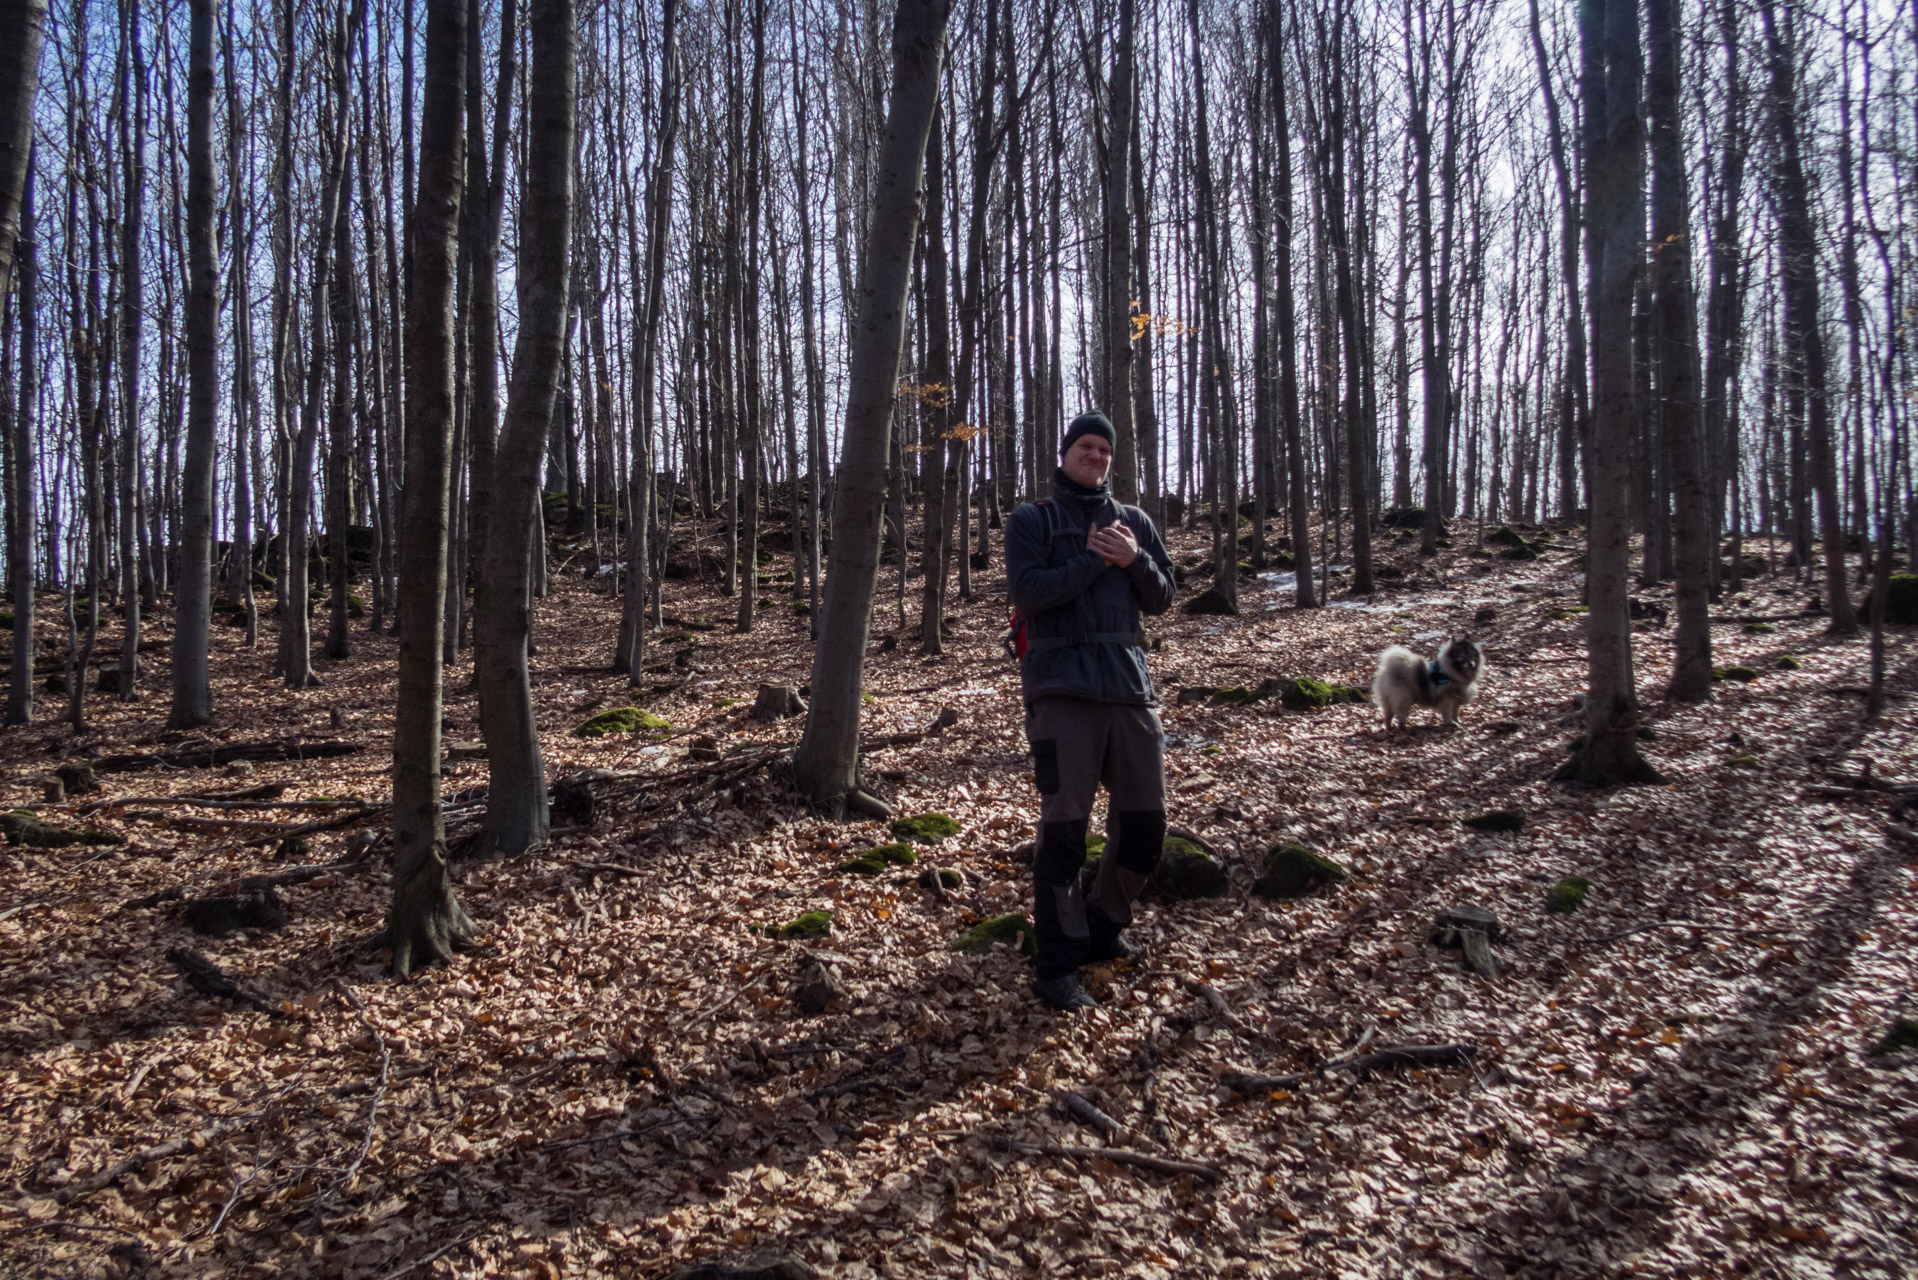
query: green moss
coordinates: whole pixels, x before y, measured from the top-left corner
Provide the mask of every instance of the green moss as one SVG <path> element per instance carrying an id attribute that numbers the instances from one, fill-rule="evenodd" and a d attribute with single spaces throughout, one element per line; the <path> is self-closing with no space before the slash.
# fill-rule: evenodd
<path id="1" fill-rule="evenodd" d="M 1360 703 L 1369 699 L 1369 691 L 1357 687 L 1324 681 L 1308 677 L 1301 677 L 1283 682 L 1279 692 L 1283 705 L 1292 710 L 1316 709 L 1339 703 Z"/>
<path id="2" fill-rule="evenodd" d="M 1213 744 L 1201 748 L 1201 754 L 1206 755 L 1218 755 L 1223 754 L 1225 749 L 1221 746 Z"/>
<path id="3" fill-rule="evenodd" d="M 1918 1046 L 1918 1021 L 1899 1016 L 1879 1042 L 1868 1051 L 1870 1056 L 1881 1056 Z"/>
<path id="4" fill-rule="evenodd" d="M 1303 897 L 1322 887 L 1337 883 L 1345 878 L 1346 872 L 1336 863 L 1296 843 L 1279 843 L 1270 847 L 1260 876 L 1253 886 L 1253 892 L 1267 898 L 1284 899 Z"/>
<path id="5" fill-rule="evenodd" d="M 930 812 L 912 817 L 895 820 L 891 828 L 893 834 L 901 840 L 926 845 L 935 845 L 947 838 L 958 833 L 960 825 L 946 814 Z"/>
<path id="6" fill-rule="evenodd" d="M 1744 666 L 1730 666 L 1715 669 L 1713 673 L 1714 680 L 1750 683 L 1758 679 L 1758 674 L 1754 669 Z"/>
<path id="7" fill-rule="evenodd" d="M 830 932 L 834 918 L 829 912 L 812 911 L 803 913 L 785 925 L 769 927 L 766 932 L 769 937 L 788 939 L 813 939 L 826 937 Z"/>
<path id="8" fill-rule="evenodd" d="M 1269 679 L 1255 687 L 1237 686 L 1221 689 L 1214 693 L 1208 703 L 1212 706 L 1235 705 L 1248 706 L 1264 700 L 1282 691 L 1287 682 Z"/>
<path id="9" fill-rule="evenodd" d="M 1564 914 L 1574 912 L 1582 905 L 1590 885 L 1589 881 L 1583 877 L 1571 876 L 1562 879 L 1547 892 L 1545 906 L 1546 912 Z"/>
<path id="10" fill-rule="evenodd" d="M 1506 547 L 1522 547 L 1527 545 L 1526 539 L 1514 530 L 1507 526 L 1502 526 L 1485 535 L 1485 542 Z"/>
<path id="11" fill-rule="evenodd" d="M 962 933 L 948 946 L 951 951 L 966 954 L 979 955 L 988 954 L 996 944 L 1017 942 L 1021 953 L 1029 958 L 1036 956 L 1036 935 L 1032 925 L 1023 914 L 1014 913 L 983 920 Z"/>
<path id="12" fill-rule="evenodd" d="M 1776 664 L 1779 669 L 1793 671 L 1802 669 L 1802 662 L 1792 654 L 1785 654 L 1780 656 Z"/>
<path id="13" fill-rule="evenodd" d="M 672 726 L 663 718 L 630 706 L 607 709 L 593 716 L 574 729 L 573 736 L 584 738 L 596 738 L 615 733 L 628 733 L 642 730 L 658 732 L 670 730 Z"/>
<path id="14" fill-rule="evenodd" d="M 1564 620 L 1577 617 L 1589 612 L 1589 607 L 1581 605 L 1555 607 L 1548 610 L 1545 615 L 1548 619 L 1557 620 Z"/>
<path id="15" fill-rule="evenodd" d="M 1464 819 L 1462 824 L 1477 831 L 1498 833 L 1515 832 L 1522 829 L 1525 820 L 1523 812 L 1512 810 L 1497 810 Z"/>
<path id="16" fill-rule="evenodd" d="M 1777 634 L 1777 628 L 1772 624 L 1761 622 L 1747 622 L 1742 629 L 1744 634 L 1757 636 Z"/>
<path id="17" fill-rule="evenodd" d="M 745 700 L 738 697 L 726 696 L 712 699 L 711 704 L 714 709 L 725 709 L 739 704 Z"/>
<path id="18" fill-rule="evenodd" d="M 1918 574 L 1895 574 L 1890 577 L 1886 605 L 1886 621 L 1895 624 L 1907 624 L 1918 623 Z"/>
<path id="19" fill-rule="evenodd" d="M 796 616 L 804 617 L 811 615 L 811 607 L 809 601 L 805 600 L 794 600 L 791 605 L 792 611 Z"/>
<path id="20" fill-rule="evenodd" d="M 1086 839 L 1087 860 L 1095 859 L 1103 854 L 1107 841 L 1106 835 L 1102 833 L 1089 833 Z"/>
<path id="21" fill-rule="evenodd" d="M 917 856 L 908 844 L 900 843 L 890 843 L 867 850 L 839 865 L 839 872 L 873 876 L 881 874 L 891 865 L 911 865 L 917 862 Z"/>
<path id="22" fill-rule="evenodd" d="M 1183 900 L 1221 897 L 1228 889 L 1226 871 L 1198 846 L 1179 837 L 1167 837 L 1159 861 L 1144 890 L 1146 894 L 1168 900 Z"/>
<path id="23" fill-rule="evenodd" d="M 1509 589 L 1516 593 L 1530 593 L 1533 589 L 1530 585 L 1524 584 L 1513 584 Z"/>
<path id="24" fill-rule="evenodd" d="M 1730 758 L 1727 762 L 1729 766 L 1741 768 L 1754 769 L 1758 768 L 1760 764 L 1759 758 L 1754 755 L 1747 754 Z"/>
<path id="25" fill-rule="evenodd" d="M 862 703 L 866 705 L 876 705 L 876 699 L 868 692 L 862 689 L 860 695 Z"/>
<path id="26" fill-rule="evenodd" d="M 938 883 L 946 889 L 958 889 L 963 885 L 963 879 L 957 871 L 940 867 L 937 871 Z M 929 868 L 919 874 L 917 882 L 921 888 L 932 889 L 934 870 Z"/>
<path id="27" fill-rule="evenodd" d="M 366 612 L 365 602 L 357 594 L 349 593 L 347 597 L 347 611 L 349 618 L 360 619 L 364 617 Z"/>
<path id="28" fill-rule="evenodd" d="M 1512 561 L 1534 561 L 1538 559 L 1538 554 L 1530 545 L 1518 545 L 1516 546 L 1508 547 L 1499 553 L 1500 558 Z"/>
<path id="29" fill-rule="evenodd" d="M 124 837 L 94 828 L 72 829 L 57 827 L 43 822 L 29 809 L 20 808 L 0 816 L 0 830 L 9 844 L 34 847 L 53 848 L 75 845 L 120 845 L 125 843 Z"/>

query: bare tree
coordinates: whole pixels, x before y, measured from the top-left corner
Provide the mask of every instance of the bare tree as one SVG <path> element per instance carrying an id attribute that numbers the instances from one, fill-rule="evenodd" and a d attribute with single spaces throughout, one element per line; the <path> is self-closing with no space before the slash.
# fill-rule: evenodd
<path id="1" fill-rule="evenodd" d="M 896 397 L 913 251 L 922 209 L 922 173 L 928 135 L 936 104 L 950 0 L 900 0 L 894 22 L 892 95 L 877 166 L 873 216 L 868 220 L 854 330 L 839 481 L 833 516 L 833 553 L 812 677 L 813 701 L 794 763 L 797 786 L 816 806 L 838 813 L 857 792 L 857 754 L 862 675 L 878 561 L 888 439 Z"/>
<path id="2" fill-rule="evenodd" d="M 499 436 L 493 478 L 492 517 L 475 589 L 475 669 L 480 691 L 480 717 L 489 766 L 488 800 L 480 851 L 516 856 L 544 840 L 548 825 L 546 789 L 527 666 L 531 624 L 532 566 L 539 515 L 539 471 L 557 392 L 569 297 L 575 139 L 576 23 L 574 0 L 532 0 L 528 15 L 534 62 L 528 88 L 527 187 L 541 194 L 521 212 L 517 266 L 519 321 L 506 414 Z"/>
<path id="3" fill-rule="evenodd" d="M 447 519 L 453 398 L 453 290 L 464 159 L 465 0 L 427 0 L 426 54 L 419 150 L 419 189 L 409 224 L 410 287 L 407 314 L 407 442 L 399 562 L 399 606 L 402 616 L 395 723 L 393 782 L 393 887 L 386 934 L 394 973 L 402 975 L 451 953 L 471 936 L 472 923 L 457 900 L 447 866 L 444 818 L 440 798 L 440 733 L 443 669 L 440 650 L 447 570 Z"/>
<path id="4" fill-rule="evenodd" d="M 175 591 L 175 630 L 173 647 L 171 728 L 187 728 L 211 722 L 213 711 L 209 674 L 209 628 L 212 588 L 213 473 L 218 385 L 218 343 L 219 275 L 214 220 L 216 198 L 213 159 L 213 0 L 190 0 L 188 103 L 188 209 L 189 287 L 186 305 L 189 392 L 182 507 L 184 519 L 180 574 Z"/>

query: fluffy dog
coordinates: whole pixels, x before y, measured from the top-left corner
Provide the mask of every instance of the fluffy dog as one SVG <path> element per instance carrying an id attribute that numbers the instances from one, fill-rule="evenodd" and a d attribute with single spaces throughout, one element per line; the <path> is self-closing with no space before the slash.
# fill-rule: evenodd
<path id="1" fill-rule="evenodd" d="M 1372 685 L 1372 693 L 1384 712 L 1388 733 L 1395 723 L 1409 729 L 1409 712 L 1414 706 L 1439 709 L 1446 729 L 1456 725 L 1459 710 L 1475 698 L 1483 670 L 1481 649 L 1468 635 L 1448 641 L 1431 662 L 1403 646 L 1393 645 L 1381 654 Z"/>

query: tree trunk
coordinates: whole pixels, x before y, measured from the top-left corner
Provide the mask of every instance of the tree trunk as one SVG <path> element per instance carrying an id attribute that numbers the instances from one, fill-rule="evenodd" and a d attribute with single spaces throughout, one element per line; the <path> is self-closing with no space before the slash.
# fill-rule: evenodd
<path id="1" fill-rule="evenodd" d="M 1680 42 L 1678 0 L 1649 0 L 1647 26 L 1650 52 L 1647 88 L 1653 167 L 1653 277 L 1657 312 L 1656 367 L 1674 503 L 1677 627 L 1673 677 L 1668 692 L 1673 699 L 1689 702 L 1705 701 L 1711 696 L 1712 672 L 1709 613 L 1710 560 L 1714 552 L 1699 437 L 1697 322 L 1693 285 L 1688 186 L 1680 114 Z"/>
<path id="2" fill-rule="evenodd" d="M 232 274 L 234 342 L 234 446 L 232 551 L 228 559 L 227 596 L 245 609 L 245 647 L 255 648 L 258 638 L 258 615 L 253 590 L 253 510 L 255 474 L 249 465 L 259 434 L 258 388 L 255 378 L 250 289 L 252 235 L 250 215 L 253 194 L 242 177 L 248 125 L 240 104 L 234 54 L 235 36 L 230 0 L 222 47 L 228 126 L 228 212 L 232 229 L 234 270 Z"/>
<path id="3" fill-rule="evenodd" d="M 1138 452 L 1133 419 L 1131 245 L 1129 165 L 1133 149 L 1131 141 L 1134 113 L 1134 31 L 1137 0 L 1119 0 L 1119 26 L 1110 82 L 1104 153 L 1106 164 L 1103 183 L 1106 359 L 1102 400 L 1116 433 L 1111 484 L 1112 495 L 1122 503 L 1138 502 Z"/>
<path id="4" fill-rule="evenodd" d="M 208 670 L 212 580 L 213 472 L 218 384 L 217 328 L 219 301 L 219 274 L 214 224 L 215 184 L 213 165 L 213 0 L 190 0 L 187 227 L 189 274 L 186 306 L 189 394 L 182 501 L 183 527 L 180 576 L 176 585 L 170 729 L 188 728 L 211 722 L 212 706 Z"/>
<path id="5" fill-rule="evenodd" d="M 1591 0 L 1583 38 L 1600 42 L 1594 54 L 1604 75 L 1587 82 L 1586 110 L 1597 114 L 1596 127 L 1585 134 L 1586 224 L 1597 248 L 1599 288 L 1593 292 L 1595 413 L 1590 467 L 1591 515 L 1588 543 L 1588 679 L 1585 742 L 1558 776 L 1600 786 L 1662 780 L 1637 754 L 1638 717 L 1628 605 L 1631 449 L 1635 422 L 1632 359 L 1632 314 L 1636 280 L 1642 266 L 1644 133 L 1639 97 L 1642 69 L 1636 0 Z"/>
<path id="6" fill-rule="evenodd" d="M 921 214 L 921 183 L 927 136 L 936 104 L 950 0 L 901 0 L 895 13 L 893 94 L 879 153 L 873 217 L 868 222 L 849 375 L 847 414 L 833 522 L 834 552 L 812 677 L 813 701 L 794 764 L 797 787 L 815 805 L 837 814 L 855 787 L 862 674 L 878 560 L 887 448 L 904 336 L 912 251 Z"/>
<path id="7" fill-rule="evenodd" d="M 1802 397 L 1810 455 L 1811 475 L 1825 547 L 1824 581 L 1830 617 L 1827 632 L 1847 636 L 1858 633 L 1858 621 L 1848 593 L 1844 561 L 1845 537 L 1838 495 L 1828 392 L 1828 362 L 1820 316 L 1818 251 L 1802 157 L 1795 65 L 1798 50 L 1795 34 L 1777 22 L 1773 0 L 1761 0 L 1760 8 L 1770 66 L 1771 112 L 1777 150 L 1775 174 L 1784 303 L 1790 345 L 1796 357 L 1786 362 L 1788 382 Z"/>
<path id="8" fill-rule="evenodd" d="M 33 714 L 33 685 L 36 650 L 34 626 L 36 584 L 33 549 L 35 505 L 35 410 L 38 397 L 38 258 L 34 212 L 34 185 L 31 161 L 33 149 L 28 146 L 16 216 L 9 221 L 0 209 L 0 239 L 11 239 L 17 229 L 17 251 L 10 269 L 17 275 L 16 306 L 21 338 L 18 382 L 11 427 L 11 486 L 7 494 L 8 526 L 8 580 L 13 604 L 11 673 L 5 723 L 16 726 L 30 722 Z M 0 298 L 5 298 L 7 271 L 0 268 Z M 11 155 L 0 151 L 0 163 L 10 162 Z M 0 184 L 11 180 L 11 174 L 2 174 Z"/>
<path id="9" fill-rule="evenodd" d="M 387 928 L 392 970 L 400 976 L 450 954 L 470 937 L 473 925 L 456 899 L 447 867 L 444 820 L 440 799 L 441 646 L 447 557 L 447 500 L 453 403 L 453 294 L 459 214 L 462 197 L 465 0 L 427 0 L 426 64 L 421 119 L 419 191 L 409 223 L 410 288 L 407 311 L 407 406 L 406 463 L 399 556 L 399 607 L 403 614 L 395 713 L 393 787 L 393 886 Z"/>
<path id="10" fill-rule="evenodd" d="M 122 0 L 120 91 L 122 106 L 119 124 L 122 156 L 123 199 L 120 307 L 121 436 L 118 449 L 120 589 L 124 623 L 121 651 L 119 696 L 123 702 L 136 699 L 137 665 L 141 620 L 140 564 L 141 468 L 139 449 L 139 414 L 145 308 L 143 271 L 144 207 L 147 180 L 144 153 L 147 116 L 147 64 L 140 42 L 140 14 L 132 0 Z"/>
<path id="11" fill-rule="evenodd" d="M 547 792 L 528 675 L 532 559 L 529 544 L 540 517 L 539 470 L 557 393 L 569 298 L 575 136 L 576 24 L 574 0 L 532 0 L 527 17 L 534 58 L 529 82 L 526 187 L 541 195 L 523 206 L 517 257 L 519 318 L 507 407 L 494 462 L 492 521 L 475 587 L 475 664 L 482 734 L 490 767 L 487 806 L 478 851 L 513 857 L 544 841 L 548 828 Z"/>
<path id="12" fill-rule="evenodd" d="M 1296 307 L 1292 276 L 1294 210 L 1281 0 L 1266 0 L 1262 34 L 1266 43 L 1266 73 L 1270 81 L 1274 158 L 1271 169 L 1273 187 L 1271 236 L 1274 280 L 1274 322 L 1277 328 L 1279 365 L 1278 404 L 1285 444 L 1288 481 L 1290 542 L 1295 566 L 1295 605 L 1300 608 L 1316 607 L 1319 603 L 1312 577 L 1308 495 L 1296 345 Z"/>
<path id="13" fill-rule="evenodd" d="M 47 8 L 46 0 L 0 0 L 0 87 L 0 155 L 0 297 L 5 297 L 10 286 L 16 242 L 21 232 L 21 211 L 25 194 L 33 140 L 33 108 L 39 80 L 39 70 Z"/>
<path id="14" fill-rule="evenodd" d="M 921 639 L 927 655 L 943 653 L 943 611 L 948 557 L 946 499 L 948 439 L 951 433 L 952 380 L 947 256 L 945 242 L 945 124 L 942 111 L 935 109 L 926 154 L 926 204 L 922 240 L 923 314 L 926 336 L 920 400 L 922 431 L 923 530 L 921 552 L 923 577 Z"/>

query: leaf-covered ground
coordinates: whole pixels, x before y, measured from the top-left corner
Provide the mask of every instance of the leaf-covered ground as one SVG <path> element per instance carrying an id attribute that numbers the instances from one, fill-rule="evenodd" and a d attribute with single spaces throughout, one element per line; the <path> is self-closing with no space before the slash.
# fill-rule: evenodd
<path id="1" fill-rule="evenodd" d="M 1799 1276 L 1908 1274 L 1918 1251 L 1918 1053 L 1869 1054 L 1913 1002 L 1915 893 L 1891 793 L 1830 791 L 1840 775 L 1918 781 L 1918 645 L 1893 629 L 1886 717 L 1861 728 L 1868 646 L 1827 641 L 1816 618 L 1714 626 L 1718 663 L 1752 668 L 1703 707 L 1660 706 L 1671 628 L 1643 622 L 1638 665 L 1663 786 L 1597 794 L 1548 781 L 1574 735 L 1583 670 L 1573 534 L 1534 562 L 1480 558 L 1461 542 L 1432 563 L 1388 540 L 1379 555 L 1402 573 L 1374 598 L 1301 613 L 1275 574 L 1242 585 L 1242 617 L 1155 621 L 1174 821 L 1201 833 L 1231 865 L 1226 897 L 1140 907 L 1141 964 L 1092 972 L 1101 1010 L 1061 1019 L 1038 1005 L 1014 945 L 973 957 L 948 948 L 967 925 L 1030 905 L 1015 853 L 1036 816 L 996 565 L 956 613 L 946 656 L 931 660 L 898 624 L 896 569 L 885 572 L 868 670 L 868 737 L 913 734 L 952 707 L 950 730 L 870 752 L 867 773 L 902 813 L 945 812 L 960 832 L 875 878 L 836 869 L 891 836 L 882 823 L 829 823 L 799 808 L 765 750 L 795 743 L 800 723 L 747 717 L 759 683 L 805 684 L 811 647 L 781 584 L 744 637 L 713 580 L 672 579 L 639 704 L 672 728 L 583 740 L 571 728 L 632 698 L 606 673 L 617 604 L 571 573 L 540 607 L 535 691 L 550 769 L 605 768 L 597 823 L 521 860 L 456 864 L 480 943 L 456 963 L 395 983 L 373 947 L 388 892 L 377 815 L 276 857 L 277 832 L 175 820 L 299 822 L 351 811 L 199 809 L 150 798 L 287 783 L 284 799 L 386 798 L 394 641 L 355 629 L 353 658 L 321 665 L 323 689 L 282 691 L 234 631 L 216 627 L 216 730 L 165 735 L 167 660 L 157 645 L 140 702 L 90 696 L 91 731 L 78 739 L 49 721 L 0 733 L 1 800 L 39 805 L 43 776 L 67 759 L 271 740 L 365 744 L 335 759 L 100 774 L 103 790 L 40 816 L 125 834 L 128 844 L 0 850 L 0 1271 L 26 1275 L 660 1275 L 698 1259 L 798 1258 L 826 1276 Z M 1487 644 L 1491 670 L 1461 729 L 1384 736 L 1376 708 L 1178 705 L 1179 690 L 1306 675 L 1361 684 L 1385 643 L 1421 649 L 1468 628 Z M 250 875 L 358 858 L 358 864 L 277 890 L 290 924 L 203 937 L 163 890 L 196 896 Z M 1301 842 L 1350 873 L 1317 896 L 1281 903 L 1248 892 L 1269 844 Z M 1468 902 L 1495 911 L 1506 929 L 1491 982 L 1430 942 L 1437 914 Z M 1353 1053 L 1434 1043 L 1477 1046 L 1469 1067 L 1317 1073 Z M 1714 607 L 1726 617 L 1794 615 L 1811 589 L 1781 573 Z M 195 948 L 267 1006 L 264 1011 L 190 989 L 168 951 Z M 1106 1145 L 1219 1170 L 1219 1180 L 1044 1149 Z M 448 744 L 478 737 L 467 655 L 449 677 Z M 845 994 L 811 1017 L 793 999 L 809 957 L 836 969 Z M 1223 1070 L 1304 1077 L 1249 1097 L 1220 1086 Z M 1577 912 L 1548 914 L 1546 892 L 1570 875 L 1591 883 Z M 1124 1127 L 1109 1138 L 1061 1108 L 1076 1091 Z M 830 912 L 827 938 L 777 939 L 766 927 Z M 1479 833 L 1459 821 L 1495 809 L 1525 814 L 1518 833 Z M 449 798 L 484 784 L 483 760 L 449 765 Z M 917 884 L 933 864 L 961 874 L 942 899 Z M 1210 549 L 1196 529 L 1172 538 L 1189 562 Z M 79 815 L 88 801 L 149 797 Z"/>

